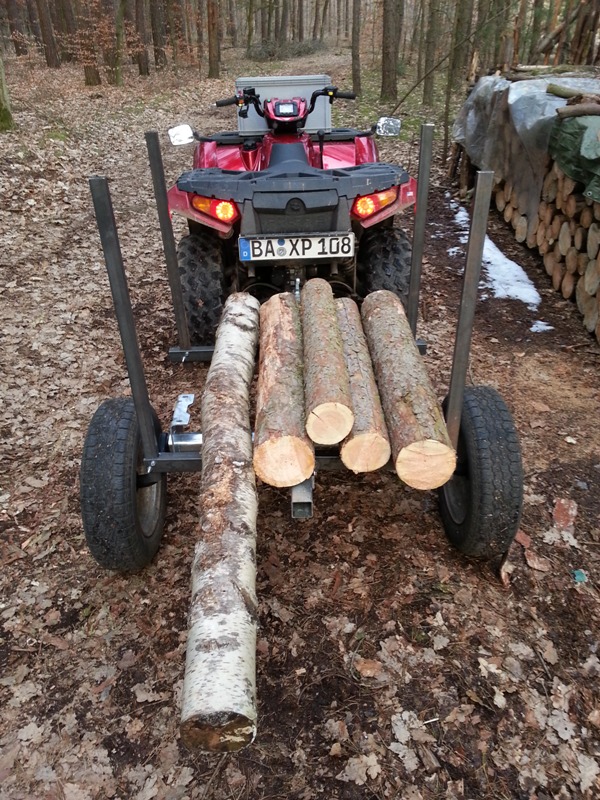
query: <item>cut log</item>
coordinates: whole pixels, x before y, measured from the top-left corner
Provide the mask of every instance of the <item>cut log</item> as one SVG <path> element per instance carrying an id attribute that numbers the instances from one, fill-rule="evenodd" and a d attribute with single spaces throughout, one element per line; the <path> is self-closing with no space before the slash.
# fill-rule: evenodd
<path id="1" fill-rule="evenodd" d="M 550 229 L 551 234 L 550 238 L 554 241 L 559 238 L 560 231 L 562 226 L 565 221 L 565 216 L 562 214 L 557 214 L 553 217 Z"/>
<path id="2" fill-rule="evenodd" d="M 504 195 L 503 188 L 499 187 L 495 194 L 495 205 L 497 209 L 502 214 L 506 205 L 506 201 Z"/>
<path id="3" fill-rule="evenodd" d="M 589 259 L 595 259 L 598 253 L 600 246 L 600 225 L 595 222 L 590 227 L 588 230 L 587 243 L 587 254 Z"/>
<path id="4" fill-rule="evenodd" d="M 543 220 L 540 220 L 540 224 L 538 226 L 536 233 L 536 243 L 539 248 L 547 238 L 547 227 Z"/>
<path id="5" fill-rule="evenodd" d="M 527 237 L 528 224 L 527 217 L 519 214 L 515 226 L 515 238 L 517 242 L 521 243 L 525 241 Z"/>
<path id="6" fill-rule="evenodd" d="M 563 279 L 566 273 L 565 264 L 560 262 L 555 263 L 552 275 L 552 285 L 555 291 L 560 291 Z"/>
<path id="7" fill-rule="evenodd" d="M 600 282 L 600 272 L 597 258 L 589 261 L 584 276 L 584 283 L 585 291 L 590 295 L 594 295 L 597 293 Z"/>
<path id="8" fill-rule="evenodd" d="M 322 278 L 308 280 L 303 288 L 301 309 L 304 346 L 304 367 L 306 418 L 306 432 L 315 443 L 326 445 L 339 443 L 351 432 L 354 421 L 348 374 L 345 362 L 335 303 L 330 284 Z"/>
<path id="9" fill-rule="evenodd" d="M 203 434 L 200 515 L 200 537 L 196 546 L 192 574 L 192 599 L 190 607 L 185 676 L 182 693 L 181 739 L 188 748 L 215 751 L 236 750 L 252 742 L 256 734 L 255 662 L 257 619 L 257 605 L 255 593 L 255 563 L 257 498 L 252 460 L 252 446 L 249 413 L 249 392 L 254 370 L 258 335 L 259 301 L 247 294 L 239 293 L 228 297 L 216 337 L 215 349 L 206 380 L 202 402 L 202 428 Z"/>
<path id="10" fill-rule="evenodd" d="M 509 201 L 504 208 L 503 217 L 506 223 L 510 223 L 511 222 L 514 211 L 515 210 Z"/>
<path id="11" fill-rule="evenodd" d="M 600 203 L 596 201 L 594 201 L 592 206 L 593 210 L 593 215 L 595 220 L 600 221 Z"/>
<path id="12" fill-rule="evenodd" d="M 548 203 L 553 202 L 556 200 L 558 188 L 558 181 L 554 172 L 550 171 L 545 176 L 542 187 L 542 199 Z"/>
<path id="13" fill-rule="evenodd" d="M 586 271 L 589 260 L 587 256 L 587 252 L 584 252 L 578 254 L 577 263 L 577 273 L 582 276 Z"/>
<path id="14" fill-rule="evenodd" d="M 570 247 L 566 254 L 565 259 L 566 272 L 573 274 L 577 272 L 577 266 L 579 254 L 578 250 L 574 247 Z"/>
<path id="15" fill-rule="evenodd" d="M 585 280 L 584 276 L 581 276 L 578 281 L 575 294 L 577 306 L 579 311 L 582 316 L 590 315 L 592 305 L 597 306 L 596 298 L 588 294 L 585 289 Z"/>
<path id="16" fill-rule="evenodd" d="M 582 195 L 578 194 L 569 194 L 566 200 L 563 204 L 564 210 L 568 217 L 573 218 L 578 214 L 581 213 L 584 208 L 588 208 L 585 205 L 585 201 Z"/>
<path id="17" fill-rule="evenodd" d="M 559 263 L 554 250 L 550 250 L 544 254 L 543 259 L 544 267 L 548 275 L 552 277 L 557 263 Z"/>
<path id="18" fill-rule="evenodd" d="M 579 219 L 580 225 L 584 228 L 589 228 L 592 223 L 594 219 L 593 209 L 587 205 L 581 210 Z"/>
<path id="19" fill-rule="evenodd" d="M 397 473 L 404 482 L 415 489 L 434 489 L 446 483 L 455 471 L 456 456 L 449 439 L 444 419 L 421 357 L 414 341 L 401 301 L 390 291 L 377 291 L 367 296 L 361 310 L 363 322 L 392 447 L 392 458 Z"/>
<path id="20" fill-rule="evenodd" d="M 558 243 L 561 256 L 565 256 L 569 249 L 572 245 L 572 238 L 570 230 L 568 221 L 564 221 L 560 229 L 558 239 Z"/>
<path id="21" fill-rule="evenodd" d="M 572 273 L 566 272 L 563 279 L 561 286 L 561 292 L 564 299 L 570 299 L 573 295 L 575 291 L 576 279 L 576 275 Z"/>
<path id="22" fill-rule="evenodd" d="M 360 313 L 355 302 L 349 298 L 336 300 L 336 307 L 350 383 L 350 389 L 354 414 L 354 423 L 351 433 L 342 443 L 340 454 L 343 464 L 355 473 L 370 472 L 381 468 L 390 460 L 391 450 L 382 408 L 367 344 L 361 322 Z"/>
<path id="23" fill-rule="evenodd" d="M 275 295 L 262 305 L 260 311 L 260 357 L 256 407 L 256 414 L 253 463 L 255 471 L 260 479 L 273 487 L 289 487 L 297 485 L 308 479 L 314 473 L 315 463 L 314 447 L 305 430 L 305 420 L 302 331 L 299 306 L 293 294 L 284 293 Z"/>

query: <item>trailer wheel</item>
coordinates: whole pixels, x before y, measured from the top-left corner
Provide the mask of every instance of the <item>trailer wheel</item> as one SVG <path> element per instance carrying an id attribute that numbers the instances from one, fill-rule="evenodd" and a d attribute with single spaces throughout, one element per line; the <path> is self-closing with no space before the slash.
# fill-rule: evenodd
<path id="1" fill-rule="evenodd" d="M 156 475 L 157 481 L 149 484 L 142 482 L 140 472 L 142 453 L 139 426 L 133 402 L 129 397 L 103 401 L 91 420 L 84 444 L 80 474 L 80 495 L 83 526 L 87 544 L 95 560 L 104 568 L 124 572 L 140 570 L 149 564 L 158 549 L 162 535 L 166 509 L 166 474 Z M 160 432 L 160 425 L 155 416 L 155 428 L 158 436 Z"/>
<path id="2" fill-rule="evenodd" d="M 440 511 L 445 531 L 451 543 L 465 555 L 491 558 L 507 551 L 518 530 L 523 500 L 523 473 L 519 440 L 511 414 L 499 393 L 491 387 L 467 387 L 465 391 L 457 453 L 457 466 L 453 477 L 439 489 Z"/>
<path id="3" fill-rule="evenodd" d="M 359 267 L 367 293 L 385 289 L 393 292 L 401 299 L 405 308 L 407 303 L 409 288 L 411 265 L 411 247 L 407 234 L 402 229 L 391 227 L 381 227 L 367 230 L 361 239 L 359 253 Z"/>
<path id="4" fill-rule="evenodd" d="M 222 244 L 218 238 L 208 231 L 202 231 L 185 236 L 180 240 L 177 251 L 178 264 L 184 304 L 188 321 L 189 332 L 192 345 L 209 345 L 214 343 L 216 330 L 222 314 L 224 302 L 224 277 Z"/>

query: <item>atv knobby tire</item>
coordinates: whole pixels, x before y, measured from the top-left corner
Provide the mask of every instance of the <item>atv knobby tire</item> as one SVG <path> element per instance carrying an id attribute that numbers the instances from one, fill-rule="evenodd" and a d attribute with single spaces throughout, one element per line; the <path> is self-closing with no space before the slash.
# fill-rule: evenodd
<path id="1" fill-rule="evenodd" d="M 362 277 L 367 293 L 385 289 L 391 291 L 398 296 L 406 308 L 409 289 L 411 265 L 411 247 L 407 234 L 399 228 L 387 227 L 379 227 L 365 231 L 360 243 L 359 258 L 359 271 Z"/>
<path id="2" fill-rule="evenodd" d="M 214 343 L 216 330 L 222 314 L 224 301 L 224 277 L 222 244 L 216 236 L 207 231 L 187 235 L 180 240 L 177 250 L 178 265 L 184 305 L 187 316 L 191 345 L 209 345 Z"/>
<path id="3" fill-rule="evenodd" d="M 457 466 L 453 477 L 439 489 L 440 511 L 446 534 L 453 545 L 465 555 L 490 558 L 506 553 L 519 528 L 523 496 L 523 473 L 519 440 L 510 411 L 497 391 L 490 387 L 481 386 L 465 388 L 457 455 Z"/>
<path id="4" fill-rule="evenodd" d="M 125 572 L 140 570 L 150 563 L 157 551 L 161 540 L 166 510 L 166 474 L 158 475 L 156 483 L 142 483 L 140 475 L 142 452 L 139 426 L 133 402 L 129 397 L 103 401 L 91 420 L 84 444 L 80 474 L 80 493 L 83 527 L 87 543 L 93 557 L 103 568 Z M 160 436 L 160 425 L 155 417 L 156 434 Z"/>

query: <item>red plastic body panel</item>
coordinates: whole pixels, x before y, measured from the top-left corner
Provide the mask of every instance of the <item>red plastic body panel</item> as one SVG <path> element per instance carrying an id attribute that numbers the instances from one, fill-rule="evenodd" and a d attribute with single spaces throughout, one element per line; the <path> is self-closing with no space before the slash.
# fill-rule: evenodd
<path id="1" fill-rule="evenodd" d="M 257 142 L 255 149 L 245 150 L 241 144 L 218 144 L 214 142 L 198 142 L 194 152 L 193 165 L 195 169 L 217 168 L 234 171 L 262 171 L 269 166 L 273 143 L 302 143 L 307 155 L 308 163 L 315 168 L 333 169 L 355 166 L 365 163 L 375 163 L 380 158 L 374 137 L 356 137 L 347 141 L 323 142 L 323 164 L 321 165 L 320 146 L 307 134 L 275 134 L 267 131 Z M 201 213 L 192 207 L 188 194 L 173 186 L 168 192 L 168 201 L 171 214 L 178 213 L 212 228 L 224 237 L 230 235 L 233 226 Z M 355 220 L 366 229 L 416 203 L 416 181 L 411 177 L 409 182 L 400 186 L 398 200 L 370 218 Z M 228 196 L 219 199 L 232 200 Z"/>

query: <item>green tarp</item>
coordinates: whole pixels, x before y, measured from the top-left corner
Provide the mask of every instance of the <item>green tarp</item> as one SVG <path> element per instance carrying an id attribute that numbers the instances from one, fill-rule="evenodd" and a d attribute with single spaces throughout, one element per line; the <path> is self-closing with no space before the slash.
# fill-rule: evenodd
<path id="1" fill-rule="evenodd" d="M 569 177 L 584 184 L 584 194 L 600 203 L 600 116 L 584 116 L 567 118 L 555 121 L 550 135 L 549 150 L 551 156 Z"/>

